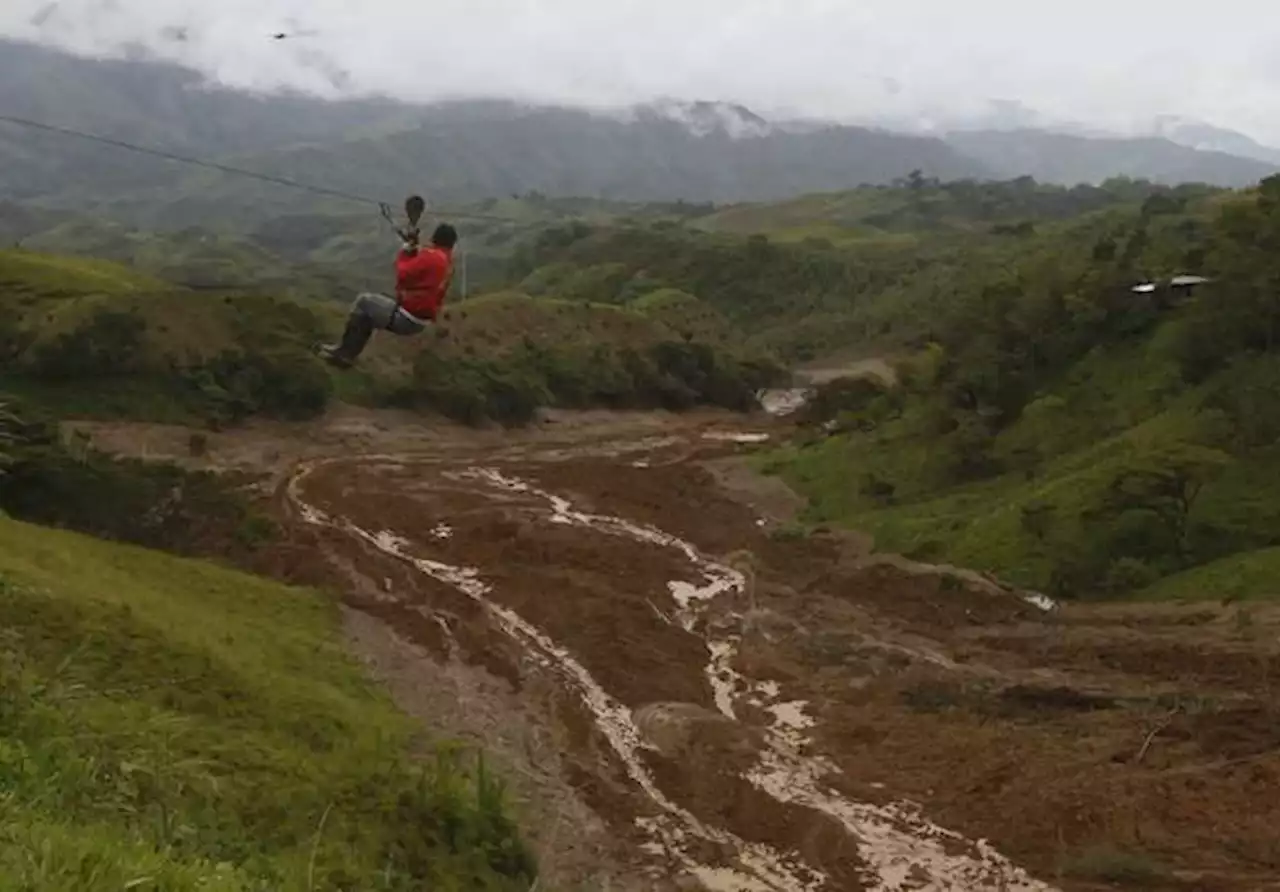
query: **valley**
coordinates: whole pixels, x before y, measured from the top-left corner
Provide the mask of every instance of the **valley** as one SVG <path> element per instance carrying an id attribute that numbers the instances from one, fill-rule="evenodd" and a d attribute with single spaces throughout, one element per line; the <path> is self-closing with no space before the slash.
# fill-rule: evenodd
<path id="1" fill-rule="evenodd" d="M 418 104 L 395 98 L 233 91 L 156 57 L 89 58 L 0 37 L 0 887 L 49 892 L 320 892 L 906 892 L 1280 889 L 1276 807 L 1265 792 L 1280 779 L 1280 330 L 1280 180 L 1273 151 L 1240 133 L 1173 115 L 1129 136 L 1049 124 L 1016 102 L 927 129 L 767 118 L 736 102 L 657 100 L 608 111 L 489 98 Z M 402 192 L 426 195 L 425 230 L 446 219 L 462 232 L 440 318 L 415 338 L 378 332 L 353 369 L 326 366 L 314 346 L 337 335 L 356 293 L 394 290 L 395 224 Z"/>
<path id="2" fill-rule="evenodd" d="M 1097 882 L 1125 880 L 1160 889 L 1269 889 L 1272 817 L 1249 793 L 1280 768 L 1280 752 L 1270 729 L 1279 611 L 1252 609 L 1248 626 L 1226 605 L 1057 605 L 987 577 L 871 554 L 862 538 L 823 530 L 799 537 L 789 533 L 786 501 L 738 469 L 763 438 L 787 437 L 790 422 L 772 417 L 573 415 L 516 436 L 479 435 L 381 414 L 345 411 L 304 427 L 261 424 L 210 437 L 207 456 L 190 459 L 183 429 L 107 423 L 85 428 L 101 448 L 249 474 L 285 534 L 259 557 L 259 572 L 336 591 L 344 606 L 348 638 L 407 710 L 450 734 L 484 740 L 526 801 L 546 881 L 551 888 L 678 889 L 686 876 L 711 889 L 1093 889 Z"/>

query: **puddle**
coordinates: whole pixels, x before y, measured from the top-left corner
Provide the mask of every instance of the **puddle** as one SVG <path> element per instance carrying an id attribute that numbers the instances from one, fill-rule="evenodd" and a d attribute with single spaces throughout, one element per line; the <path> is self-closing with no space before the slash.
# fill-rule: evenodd
<path id="1" fill-rule="evenodd" d="M 804 388 L 794 388 L 790 389 L 767 390 L 759 397 L 763 410 L 771 415 L 781 417 L 795 412 L 802 408 L 811 396 L 811 390 Z"/>
<path id="2" fill-rule="evenodd" d="M 711 441 L 740 443 L 745 444 L 757 444 L 769 441 L 770 435 L 766 433 L 709 432 L 702 433 L 702 439 Z"/>
<path id="3" fill-rule="evenodd" d="M 1054 611 L 1058 605 L 1053 599 L 1045 595 L 1038 593 L 1030 592 L 1023 595 L 1024 600 L 1033 605 L 1046 612 Z"/>

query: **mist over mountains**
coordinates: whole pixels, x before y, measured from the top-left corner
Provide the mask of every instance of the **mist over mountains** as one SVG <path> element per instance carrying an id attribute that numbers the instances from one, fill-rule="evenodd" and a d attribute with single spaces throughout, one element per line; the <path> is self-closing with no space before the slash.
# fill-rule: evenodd
<path id="1" fill-rule="evenodd" d="M 27 43 L 0 40 L 0 114 L 30 119 L 367 195 L 400 195 L 409 183 L 441 202 L 471 202 L 531 192 L 636 201 L 738 202 L 779 200 L 801 194 L 889 183 L 916 170 L 937 179 L 1008 179 L 1028 174 L 1041 181 L 1073 185 L 1117 176 L 1229 186 L 1246 186 L 1280 169 L 1280 153 L 1239 134 L 1193 121 L 1165 118 L 1153 121 L 1150 133 L 1136 137 L 1084 132 L 1050 122 L 1016 103 L 995 103 L 987 117 L 904 132 L 878 126 L 809 120 L 771 120 L 733 103 L 662 100 L 610 112 L 494 99 L 418 105 L 379 97 L 330 101 L 300 94 L 252 93 L 210 86 L 195 71 L 154 59 L 94 60 Z M 74 139 L 0 123 L 0 198 L 57 206 L 96 204 L 127 215 L 163 203 L 193 216 L 269 205 L 272 212 L 294 212 L 316 205 L 315 197 Z"/>

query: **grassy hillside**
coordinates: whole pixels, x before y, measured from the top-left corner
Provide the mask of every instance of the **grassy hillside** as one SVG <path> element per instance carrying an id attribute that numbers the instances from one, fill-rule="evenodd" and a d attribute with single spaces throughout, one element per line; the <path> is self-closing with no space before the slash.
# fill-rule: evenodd
<path id="1" fill-rule="evenodd" d="M 135 414 L 176 421 L 201 416 L 228 421 L 260 412 L 303 418 L 322 410 L 333 389 L 325 367 L 309 353 L 309 347 L 332 324 L 339 310 L 263 296 L 206 293 L 180 288 L 112 263 L 21 251 L 0 251 L 0 296 L 5 312 L 0 328 L 0 354 L 4 359 L 5 388 L 50 399 L 76 413 Z"/>
<path id="2" fill-rule="evenodd" d="M 498 294 L 450 304 L 442 329 L 411 340 L 377 335 L 356 372 L 335 373 L 311 353 L 312 344 L 336 338 L 344 324 L 345 304 L 273 296 L 269 293 L 232 293 L 177 287 L 128 268 L 101 261 L 21 251 L 0 251 L 0 299 L 6 311 L 0 326 L 1 388 L 52 405 L 69 414 L 230 423 L 255 414 L 304 419 L 322 411 L 335 396 L 357 401 L 417 406 L 467 420 L 528 421 L 537 407 L 547 405 L 687 408 L 703 402 L 749 409 L 756 390 L 777 377 L 779 370 L 766 355 L 738 348 L 728 331 L 682 305 L 657 304 L 636 311 Z"/>
<path id="3" fill-rule="evenodd" d="M 355 292 L 388 288 L 398 238 L 373 209 L 354 210 L 348 201 L 323 201 L 303 212 L 273 211 L 270 187 L 257 203 L 240 216 L 206 214 L 197 200 L 177 201 L 162 188 L 151 198 L 112 203 L 108 209 L 47 210 L 28 203 L 0 202 L 0 242 L 34 251 L 114 261 L 163 280 L 197 290 L 242 289 L 301 298 L 348 301 Z M 451 221 L 460 231 L 459 267 L 452 296 L 481 293 L 504 282 L 505 266 L 515 249 L 542 228 L 575 221 L 598 224 L 666 222 L 680 224 L 710 213 L 714 206 L 681 202 L 647 204 L 579 198 L 552 198 L 535 192 L 452 207 L 438 207 L 433 197 L 427 230 L 438 220 Z"/>
<path id="4" fill-rule="evenodd" d="M 1097 185 L 1058 186 L 1039 182 L 1030 177 L 993 182 L 966 180 L 943 182 L 916 172 L 885 186 L 806 196 L 775 204 L 741 204 L 722 207 L 696 221 L 698 227 L 711 231 L 742 234 L 764 234 L 783 241 L 824 240 L 846 244 L 864 240 L 913 241 L 948 232 L 987 232 L 998 235 L 1026 235 L 1034 232 L 1035 225 L 1111 208 L 1125 201 L 1141 201 L 1157 191 L 1148 183 L 1116 177 Z M 1176 194 L 1188 195 L 1212 190 L 1183 187 Z"/>
<path id="5" fill-rule="evenodd" d="M 1267 573 L 1280 540 L 1280 359 L 1277 355 L 1280 222 L 1279 178 L 1250 193 L 1210 196 L 1183 204 L 1152 203 L 1059 231 L 1053 241 L 1031 240 L 1005 264 L 979 269 L 946 299 L 899 306 L 899 314 L 929 314 L 931 344 L 901 368 L 905 388 L 895 394 L 855 387 L 834 404 L 835 435 L 819 432 L 764 462 L 812 499 L 811 521 L 849 524 L 873 532 L 881 548 L 993 570 L 1023 584 L 1069 597 L 1149 591 L 1151 597 L 1252 597 L 1276 593 Z M 1214 276 L 1215 282 L 1192 294 L 1133 294 L 1132 282 L 1190 271 Z"/>
<path id="6" fill-rule="evenodd" d="M 527 890 L 534 870 L 492 782 L 444 754 L 424 765 L 408 761 L 411 726 L 364 677 L 340 645 L 335 607 L 311 592 L 294 590 L 206 564 L 0 519 L 0 683 L 3 720 L 0 724 L 0 872 L 8 885 L 42 892 L 121 889 L 360 889 Z"/>
<path id="7" fill-rule="evenodd" d="M 731 328 L 690 296 L 677 296 L 632 308 L 509 292 L 486 295 L 456 304 L 447 313 L 447 335 L 424 349 L 415 343 L 386 338 L 378 345 L 377 363 L 348 383 L 364 381 L 368 392 L 396 404 L 428 407 L 469 423 L 486 417 L 506 423 L 528 421 L 537 406 L 686 409 L 705 402 L 742 411 L 756 406 L 755 392 L 781 380 L 784 371 L 768 354 L 741 347 Z"/>
<path id="8" fill-rule="evenodd" d="M 551 229 L 514 256 L 511 276 L 529 293 L 625 305 L 657 289 L 672 288 L 694 294 L 726 317 L 756 346 L 800 363 L 855 349 L 927 340 L 935 321 L 962 297 L 1026 258 L 1089 247 L 1108 231 L 1123 229 L 1130 218 L 1163 208 L 1181 209 L 1214 200 L 1215 191 L 1199 187 L 1162 188 L 1148 183 L 1117 180 L 1100 187 L 1043 187 L 1028 179 L 1003 183 L 942 183 L 918 175 L 889 190 L 872 188 L 773 205 L 727 207 L 693 221 L 704 233 L 663 223 L 627 228 L 572 224 Z M 1118 275 L 1142 275 L 1141 258 L 1133 254 Z"/>

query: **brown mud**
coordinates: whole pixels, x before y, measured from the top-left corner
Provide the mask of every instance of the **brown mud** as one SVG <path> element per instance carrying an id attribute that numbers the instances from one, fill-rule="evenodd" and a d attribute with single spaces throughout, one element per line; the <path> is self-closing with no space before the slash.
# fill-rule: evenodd
<path id="1" fill-rule="evenodd" d="M 545 865 L 544 889 L 882 890 L 1059 889 L 1280 889 L 1280 801 L 1270 793 L 1280 781 L 1280 610 L 1199 605 L 1038 605 L 994 580 L 869 554 L 869 542 L 853 534 L 780 535 L 776 530 L 802 507 L 790 493 L 747 472 L 735 455 L 756 447 L 709 435 L 786 432 L 782 421 L 717 415 L 560 416 L 532 431 L 475 433 L 398 415 L 346 410 L 312 426 L 262 425 L 210 435 L 202 458 L 189 458 L 189 430 L 131 425 L 89 425 L 100 448 L 259 473 L 259 491 L 283 524 L 285 538 L 264 552 L 259 570 L 341 594 L 351 643 L 404 707 L 436 733 L 483 745 L 508 779 Z"/>

